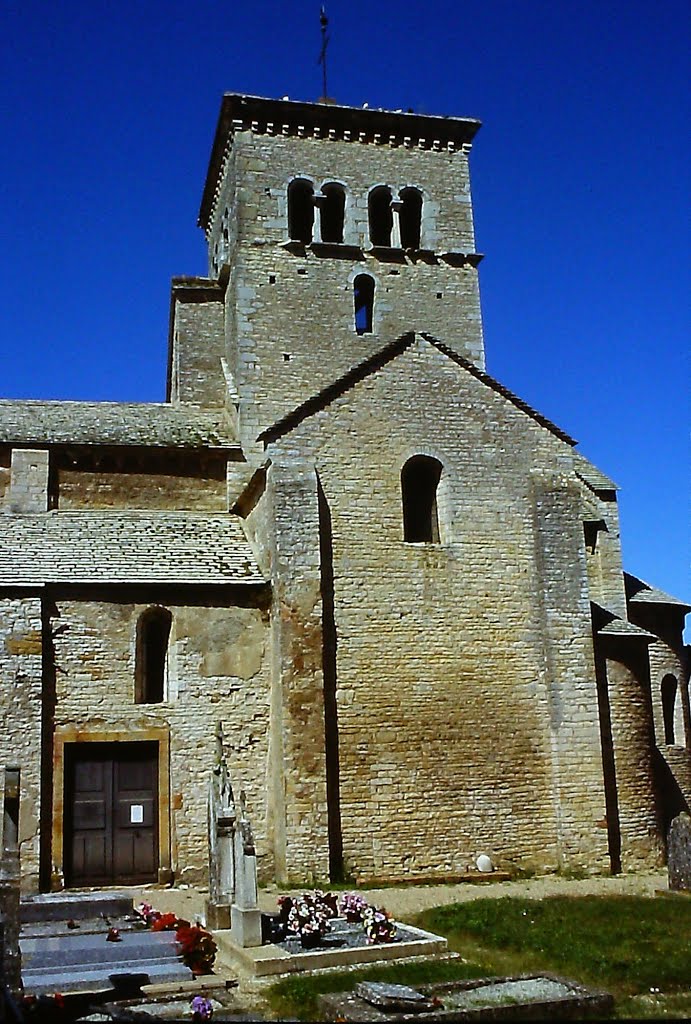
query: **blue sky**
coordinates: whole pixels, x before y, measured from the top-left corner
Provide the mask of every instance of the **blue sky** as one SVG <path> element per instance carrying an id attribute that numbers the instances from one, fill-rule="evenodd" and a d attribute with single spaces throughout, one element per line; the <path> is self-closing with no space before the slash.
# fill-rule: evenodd
<path id="1" fill-rule="evenodd" d="M 691 493 L 688 197 L 689 193 L 688 90 L 689 8 L 685 0 L 591 0 L 524 3 L 492 0 L 476 5 L 447 2 L 405 3 L 332 0 L 326 6 L 330 20 L 329 91 L 339 102 L 477 117 L 483 121 L 471 158 L 478 249 L 488 255 L 480 268 L 488 371 L 582 442 L 579 448 L 621 486 L 620 498 L 625 568 L 677 595 L 691 600 L 690 546 Z M 0 229 L 5 310 L 0 329 L 3 397 L 162 400 L 170 276 L 206 272 L 203 237 L 195 222 L 221 95 L 225 90 L 312 100 L 321 94 L 319 3 L 146 2 L 4 2 L 0 16 L 3 79 Z"/>

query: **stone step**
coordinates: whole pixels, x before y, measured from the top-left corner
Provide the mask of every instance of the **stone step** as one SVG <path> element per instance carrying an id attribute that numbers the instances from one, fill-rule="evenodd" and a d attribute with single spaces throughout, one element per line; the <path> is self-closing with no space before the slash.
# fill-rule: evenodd
<path id="1" fill-rule="evenodd" d="M 79 920 L 87 918 L 97 918 L 102 915 L 109 917 L 125 917 L 133 912 L 133 896 L 120 892 L 72 892 L 49 893 L 22 897 L 20 904 L 20 920 L 23 924 L 41 921 Z"/>
<path id="2" fill-rule="evenodd" d="M 84 934 L 74 933 L 58 936 L 30 938 L 21 938 L 20 943 L 23 964 L 26 969 L 36 970 L 42 967 L 115 963 L 122 961 L 147 960 L 153 958 L 178 960 L 179 952 L 174 932 L 124 932 L 120 942 L 107 942 L 105 929 L 100 932 Z"/>
<path id="3" fill-rule="evenodd" d="M 179 961 L 168 959 L 153 958 L 88 965 L 72 968 L 64 966 L 29 968 L 22 971 L 25 993 L 38 995 L 58 992 L 63 993 L 83 991 L 106 991 L 123 985 L 129 979 L 136 979 L 138 984 L 168 984 L 193 979 L 193 973 Z"/>

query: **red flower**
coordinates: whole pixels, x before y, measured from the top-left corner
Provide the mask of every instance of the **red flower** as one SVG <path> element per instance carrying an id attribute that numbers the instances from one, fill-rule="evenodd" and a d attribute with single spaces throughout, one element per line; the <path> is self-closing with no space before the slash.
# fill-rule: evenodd
<path id="1" fill-rule="evenodd" d="M 180 921 L 174 913 L 164 913 L 154 921 L 152 925 L 152 931 L 162 931 L 175 930 L 180 926 L 188 923 L 186 922 Z"/>

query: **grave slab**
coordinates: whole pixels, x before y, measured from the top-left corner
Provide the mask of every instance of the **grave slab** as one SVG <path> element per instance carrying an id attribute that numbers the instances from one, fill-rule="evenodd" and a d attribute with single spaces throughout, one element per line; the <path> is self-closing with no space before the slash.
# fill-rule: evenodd
<path id="1" fill-rule="evenodd" d="M 672 822 L 668 837 L 668 873 L 670 890 L 680 892 L 691 892 L 691 816 L 682 812 Z"/>
<path id="2" fill-rule="evenodd" d="M 372 1000 L 362 986 L 351 992 L 334 993 L 320 997 L 319 1005 L 326 1019 L 367 1023 L 380 1022 L 423 1021 L 427 1022 L 582 1019 L 589 1016 L 609 1016 L 614 1006 L 613 997 L 604 991 L 588 989 L 573 980 L 546 974 L 487 978 L 421 986 L 413 990 L 421 998 L 417 1005 L 396 1009 L 394 1000 L 386 1007 Z"/>
<path id="3" fill-rule="evenodd" d="M 297 941 L 291 950 L 274 944 L 245 948 L 239 946 L 233 941 L 232 932 L 225 930 L 215 931 L 214 937 L 218 945 L 220 956 L 227 961 L 238 961 L 255 977 L 288 973 L 296 971 L 311 971 L 326 968 L 356 966 L 382 961 L 403 960 L 413 957 L 425 956 L 447 952 L 447 942 L 445 938 L 406 924 L 397 926 L 397 938 L 393 943 L 367 944 L 364 934 L 357 925 L 349 926 L 358 939 L 357 944 L 338 946 L 325 944 L 338 941 L 339 931 L 329 934 L 323 947 L 312 950 L 301 950 Z M 346 922 L 335 921 L 339 928 L 345 930 Z"/>

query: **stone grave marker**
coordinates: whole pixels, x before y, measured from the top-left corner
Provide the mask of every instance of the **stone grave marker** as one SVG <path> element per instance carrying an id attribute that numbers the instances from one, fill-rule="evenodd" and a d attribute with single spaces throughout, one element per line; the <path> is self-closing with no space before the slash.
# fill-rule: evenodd
<path id="1" fill-rule="evenodd" d="M 682 811 L 672 822 L 668 837 L 668 873 L 670 890 L 691 892 L 691 816 Z"/>

